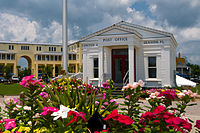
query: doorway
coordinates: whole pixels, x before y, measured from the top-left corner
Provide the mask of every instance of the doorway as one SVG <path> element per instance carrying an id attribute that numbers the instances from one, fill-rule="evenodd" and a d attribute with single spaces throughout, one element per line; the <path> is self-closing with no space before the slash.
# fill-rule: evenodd
<path id="1" fill-rule="evenodd" d="M 126 74 L 129 69 L 128 60 L 128 49 L 113 49 L 112 52 L 112 78 L 115 83 L 123 83 L 123 78 L 124 78 Z"/>

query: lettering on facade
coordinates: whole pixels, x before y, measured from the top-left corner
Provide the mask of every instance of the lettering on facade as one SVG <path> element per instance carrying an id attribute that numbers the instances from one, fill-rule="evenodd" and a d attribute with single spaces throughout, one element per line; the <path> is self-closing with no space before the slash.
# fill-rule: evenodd
<path id="1" fill-rule="evenodd" d="M 152 40 L 148 41 L 144 41 L 144 44 L 151 44 L 160 43 L 164 44 L 164 41 L 162 40 Z"/>
<path id="2" fill-rule="evenodd" d="M 83 48 L 92 47 L 98 46 L 98 44 L 83 44 Z"/>
<path id="3" fill-rule="evenodd" d="M 101 41 L 105 42 L 109 42 L 113 41 L 117 42 L 122 41 L 128 41 L 128 38 L 126 37 L 119 37 L 117 38 L 105 38 Z"/>

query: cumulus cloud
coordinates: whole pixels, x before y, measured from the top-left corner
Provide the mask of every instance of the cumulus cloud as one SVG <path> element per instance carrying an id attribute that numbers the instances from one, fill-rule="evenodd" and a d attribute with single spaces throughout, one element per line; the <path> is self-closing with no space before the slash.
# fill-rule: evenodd
<path id="1" fill-rule="evenodd" d="M 198 5 L 200 4 L 200 2 L 196 0 L 180 0 L 176 1 L 172 0 L 148 0 L 147 2 L 149 3 L 150 7 L 155 7 L 152 13 L 160 19 L 160 20 L 165 21 L 165 20 L 171 25 L 183 28 L 186 27 L 195 25 L 200 17 L 199 15 L 200 9 Z"/>
<path id="2" fill-rule="evenodd" d="M 54 21 L 47 27 L 42 27 L 38 22 L 29 20 L 28 18 L 24 17 L 22 17 L 7 13 L 0 13 L 0 30 L 1 28 L 0 36 L 0 40 L 7 41 L 17 41 L 36 42 L 57 42 L 55 43 L 61 42 L 62 32 L 62 26 L 58 23 Z"/>
<path id="3" fill-rule="evenodd" d="M 173 33 L 179 45 L 177 51 L 182 53 L 190 59 L 194 63 L 200 63 L 197 59 L 199 56 L 199 39 L 198 35 L 200 34 L 200 0 L 180 0 L 176 1 L 172 0 L 68 0 L 68 40 L 77 40 L 91 33 L 95 32 L 113 24 L 123 20 L 131 23 L 149 27 Z M 42 42 L 53 42 L 57 43 L 61 42 L 62 38 L 62 1 L 50 0 L 1 0 L 0 3 L 0 40 L 9 41 L 19 41 Z M 191 53 L 187 51 L 194 51 Z M 140 8 L 137 7 L 139 4 Z"/>

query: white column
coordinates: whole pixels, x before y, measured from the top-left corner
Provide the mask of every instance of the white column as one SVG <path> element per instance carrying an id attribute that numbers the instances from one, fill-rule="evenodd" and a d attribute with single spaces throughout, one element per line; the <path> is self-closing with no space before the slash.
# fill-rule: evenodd
<path id="1" fill-rule="evenodd" d="M 108 47 L 104 47 L 104 60 L 105 58 L 104 63 L 104 73 L 108 74 L 107 75 L 106 78 L 108 78 L 103 80 L 107 80 L 111 78 L 112 77 L 111 74 L 112 72 L 111 71 L 112 67 L 111 69 L 112 66 L 111 61 L 112 63 L 111 57 L 112 57 L 111 53 L 111 49 Z"/>
<path id="2" fill-rule="evenodd" d="M 86 80 L 88 79 L 87 74 L 88 76 L 87 71 L 87 51 L 85 50 L 83 50 L 82 54 L 83 52 L 83 82 L 88 82 Z"/>
<path id="3" fill-rule="evenodd" d="M 131 85 L 134 81 L 134 45 L 130 45 L 128 46 L 128 50 L 129 64 L 129 83 L 131 83 Z"/>
<path id="4" fill-rule="evenodd" d="M 101 85 L 103 81 L 104 67 L 104 50 L 103 46 L 99 46 L 99 56 L 98 60 L 99 64 L 99 81 L 100 81 L 99 85 Z"/>

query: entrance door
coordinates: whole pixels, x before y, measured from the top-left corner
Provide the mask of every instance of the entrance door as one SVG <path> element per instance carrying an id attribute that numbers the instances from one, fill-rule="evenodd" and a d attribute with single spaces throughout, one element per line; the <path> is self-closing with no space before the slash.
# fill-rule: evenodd
<path id="1" fill-rule="evenodd" d="M 113 49 L 112 52 L 112 79 L 113 79 L 115 83 L 123 83 L 123 79 L 128 70 L 128 49 Z"/>

